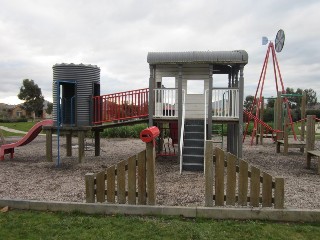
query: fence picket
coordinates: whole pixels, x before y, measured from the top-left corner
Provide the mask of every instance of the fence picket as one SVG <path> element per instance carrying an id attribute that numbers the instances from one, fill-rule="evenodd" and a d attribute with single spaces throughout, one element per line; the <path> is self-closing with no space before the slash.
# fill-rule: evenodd
<path id="1" fill-rule="evenodd" d="M 108 168 L 106 172 L 107 172 L 107 202 L 111 203 L 115 203 L 115 166 L 112 166 Z"/>
<path id="2" fill-rule="evenodd" d="M 272 205 L 272 176 L 266 173 L 263 173 L 263 178 L 262 195 L 262 207 L 271 207 Z"/>
<path id="3" fill-rule="evenodd" d="M 133 156 L 128 159 L 128 204 L 130 204 L 135 205 L 136 203 L 136 156 Z"/>
<path id="4" fill-rule="evenodd" d="M 226 204 L 229 205 L 235 205 L 236 199 L 236 160 L 237 160 L 236 156 L 233 155 L 229 153 L 227 155 L 227 177 L 226 196 Z"/>
<path id="5" fill-rule="evenodd" d="M 89 203 L 94 203 L 95 201 L 95 193 L 94 178 L 95 174 L 93 173 L 88 173 L 85 175 L 85 179 L 86 195 L 86 202 Z"/>
<path id="6" fill-rule="evenodd" d="M 143 151 L 138 154 L 138 204 L 141 205 L 145 205 L 146 203 L 146 151 Z"/>
<path id="7" fill-rule="evenodd" d="M 96 192 L 97 202 L 105 202 L 105 171 L 103 171 L 98 173 L 97 172 L 96 179 Z"/>
<path id="8" fill-rule="evenodd" d="M 284 179 L 282 178 L 275 178 L 275 183 L 274 200 L 274 207 L 277 209 L 283 209 L 284 207 Z"/>
<path id="9" fill-rule="evenodd" d="M 117 193 L 118 203 L 123 204 L 125 204 L 126 200 L 125 177 L 125 169 L 126 161 L 122 161 L 117 164 Z"/>
<path id="10" fill-rule="evenodd" d="M 253 166 L 251 168 L 250 191 L 250 205 L 254 207 L 258 207 L 260 202 L 260 170 L 257 168 Z"/>
<path id="11" fill-rule="evenodd" d="M 223 206 L 224 204 L 224 151 L 218 148 L 216 148 L 215 153 L 216 158 L 215 175 L 215 205 L 218 206 Z"/>
<path id="12" fill-rule="evenodd" d="M 248 163 L 242 160 L 239 160 L 239 172 L 238 191 L 238 196 L 239 194 L 238 201 L 239 205 L 246 206 L 247 204 L 248 185 Z"/>

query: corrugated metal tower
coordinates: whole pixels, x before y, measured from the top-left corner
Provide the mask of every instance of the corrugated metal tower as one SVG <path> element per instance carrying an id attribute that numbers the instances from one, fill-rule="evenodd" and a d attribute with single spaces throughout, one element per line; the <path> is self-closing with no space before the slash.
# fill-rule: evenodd
<path id="1" fill-rule="evenodd" d="M 53 116 L 54 126 L 57 126 L 57 119 L 59 119 L 59 126 L 73 126 L 77 127 L 82 126 L 88 126 L 92 125 L 92 113 L 93 115 L 92 96 L 100 96 L 100 68 L 95 65 L 73 64 L 74 63 L 68 64 L 63 63 L 53 65 Z"/>

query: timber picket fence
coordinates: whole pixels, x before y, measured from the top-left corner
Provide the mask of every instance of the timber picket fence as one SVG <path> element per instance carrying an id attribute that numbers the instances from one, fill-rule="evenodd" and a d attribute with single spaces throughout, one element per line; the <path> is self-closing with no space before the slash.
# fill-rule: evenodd
<path id="1" fill-rule="evenodd" d="M 260 207 L 273 207 L 279 209 L 284 208 L 284 178 L 277 178 L 273 181 L 272 176 L 264 172 L 253 166 L 252 165 L 249 171 L 249 166 L 247 162 L 237 158 L 237 157 L 218 148 L 213 149 L 213 145 L 211 141 L 206 141 L 205 162 L 205 207 L 212 207 L 214 202 L 216 206 L 232 205 L 245 206 Z M 215 168 L 212 166 L 215 161 Z M 215 190 L 213 194 L 213 185 Z"/>
<path id="2" fill-rule="evenodd" d="M 131 157 L 98 173 L 88 173 L 85 175 L 86 195 L 86 202 L 88 203 L 101 202 L 125 204 L 129 204 L 133 205 L 137 204 L 142 205 L 155 205 L 156 200 L 155 189 L 155 155 L 154 148 L 152 143 L 147 143 L 147 149 Z"/>

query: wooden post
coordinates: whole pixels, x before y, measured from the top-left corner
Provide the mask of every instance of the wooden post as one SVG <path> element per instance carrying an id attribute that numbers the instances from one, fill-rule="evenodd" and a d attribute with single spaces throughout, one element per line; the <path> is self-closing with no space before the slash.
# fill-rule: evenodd
<path id="1" fill-rule="evenodd" d="M 84 162 L 85 154 L 85 149 L 84 151 L 85 145 L 85 132 L 80 130 L 79 132 L 78 130 L 78 153 L 79 163 L 83 163 Z"/>
<path id="2" fill-rule="evenodd" d="M 306 117 L 306 92 L 303 92 L 303 94 L 301 104 L 301 119 L 305 119 Z M 300 140 L 303 141 L 305 140 L 305 127 L 306 123 L 305 120 L 301 122 L 301 127 Z"/>
<path id="3" fill-rule="evenodd" d="M 289 139 L 288 132 L 289 130 L 287 129 L 289 129 L 287 125 L 288 125 L 288 119 L 289 118 L 285 117 L 285 121 L 283 129 L 284 133 L 284 154 L 287 155 L 288 153 L 288 147 L 289 141 L 288 137 Z"/>
<path id="4" fill-rule="evenodd" d="M 283 131 L 282 116 L 283 111 L 282 102 L 283 102 L 281 96 L 281 92 L 279 92 L 278 91 L 277 96 L 276 105 L 277 103 L 276 122 L 277 130 Z M 283 139 L 283 133 L 281 132 L 277 132 L 277 140 L 279 140 Z"/>
<path id="5" fill-rule="evenodd" d="M 52 152 L 52 130 L 50 129 L 48 130 L 46 130 L 46 159 L 48 162 L 52 162 L 53 161 Z"/>
<path id="6" fill-rule="evenodd" d="M 155 178 L 155 149 L 153 141 L 152 142 L 146 143 L 146 155 L 147 179 L 147 201 L 148 205 L 155 205 L 156 201 L 156 197 Z"/>
<path id="7" fill-rule="evenodd" d="M 86 195 L 86 202 L 89 203 L 94 203 L 95 201 L 95 195 L 94 178 L 94 173 L 88 173 L 85 175 L 85 179 Z"/>
<path id="8" fill-rule="evenodd" d="M 211 141 L 206 141 L 205 144 L 206 144 L 205 147 L 205 206 L 208 207 L 212 207 L 213 205 L 213 145 Z"/>
<path id="9" fill-rule="evenodd" d="M 95 156 L 100 156 L 100 131 L 94 131 L 95 143 Z"/>
<path id="10" fill-rule="evenodd" d="M 314 150 L 315 146 L 315 115 L 308 115 L 307 118 L 307 129 L 306 146 L 306 151 L 309 151 Z"/>
<path id="11" fill-rule="evenodd" d="M 72 156 L 72 132 L 68 132 L 66 135 L 66 155 L 68 156 Z"/>
<path id="12" fill-rule="evenodd" d="M 138 154 L 138 204 L 141 205 L 145 205 L 146 203 L 146 152 L 145 150 L 139 153 Z"/>

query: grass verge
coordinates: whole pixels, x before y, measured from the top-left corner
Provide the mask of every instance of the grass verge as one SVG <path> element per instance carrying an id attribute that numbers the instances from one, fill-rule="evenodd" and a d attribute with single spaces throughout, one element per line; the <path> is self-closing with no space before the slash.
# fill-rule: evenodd
<path id="1" fill-rule="evenodd" d="M 34 126 L 36 122 L 17 122 L 13 123 L 0 123 L 0 126 L 3 126 L 17 130 L 18 130 L 22 131 L 27 132 Z"/>
<path id="2" fill-rule="evenodd" d="M 188 219 L 180 217 L 150 217 L 128 216 L 117 215 L 113 216 L 93 215 L 87 215 L 76 213 L 60 213 L 14 210 L 13 210 L 5 213 L 0 213 L 0 236 L 4 239 L 216 239 L 305 239 L 314 239 L 320 236 L 320 223 L 309 224 L 295 223 L 280 223 L 256 221 L 219 221 L 207 219 Z"/>

